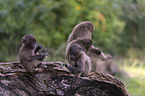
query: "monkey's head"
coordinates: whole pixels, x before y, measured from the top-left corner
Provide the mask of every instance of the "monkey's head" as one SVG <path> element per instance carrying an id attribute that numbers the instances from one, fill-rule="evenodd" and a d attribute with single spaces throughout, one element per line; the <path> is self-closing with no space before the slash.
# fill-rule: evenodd
<path id="1" fill-rule="evenodd" d="M 25 35 L 22 39 L 23 44 L 26 48 L 33 49 L 35 48 L 36 44 L 36 40 L 35 36 L 31 34 L 26 34 L 28 35 Z"/>
<path id="2" fill-rule="evenodd" d="M 85 21 L 86 26 L 89 31 L 90 29 L 90 32 L 94 32 L 95 28 L 93 24 L 94 23 L 92 23 L 89 21 Z"/>
<path id="3" fill-rule="evenodd" d="M 84 39 L 84 45 L 87 50 L 89 50 L 90 47 L 91 49 L 92 44 L 92 40 L 90 39 Z"/>
<path id="4" fill-rule="evenodd" d="M 92 45 L 92 40 L 88 38 L 78 38 L 77 41 L 78 43 L 84 45 L 87 51 L 88 49 L 89 51 L 89 47 L 90 49 Z"/>
<path id="5" fill-rule="evenodd" d="M 79 57 L 82 50 L 81 46 L 77 44 L 72 44 L 70 47 L 69 54 L 71 59 L 75 60 Z"/>
<path id="6" fill-rule="evenodd" d="M 93 24 L 94 23 L 92 23 L 89 21 L 83 21 L 85 22 L 80 22 L 80 23 L 76 25 L 74 29 L 85 28 L 87 28 L 91 33 L 94 32 L 95 28 Z"/>

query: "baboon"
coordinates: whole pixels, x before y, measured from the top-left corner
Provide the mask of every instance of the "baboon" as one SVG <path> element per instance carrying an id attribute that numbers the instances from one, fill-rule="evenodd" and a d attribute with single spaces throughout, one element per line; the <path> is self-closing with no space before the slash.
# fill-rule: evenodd
<path id="1" fill-rule="evenodd" d="M 103 57 L 107 57 L 103 59 L 102 60 L 102 56 L 101 58 L 100 55 L 95 54 L 97 53 L 91 53 L 90 50 L 87 54 L 90 58 L 92 65 L 91 72 L 98 72 L 109 73 L 108 69 L 110 66 L 111 69 L 109 69 L 111 73 L 112 70 L 111 71 L 112 68 L 112 66 L 110 62 L 111 62 L 111 60 L 112 56 L 108 54 L 103 56 Z"/>
<path id="2" fill-rule="evenodd" d="M 68 48 L 66 52 L 67 56 L 66 56 L 69 63 L 70 64 L 65 64 L 65 67 L 69 69 L 71 73 L 75 75 L 77 77 L 84 76 L 88 76 L 91 70 L 91 62 L 89 58 L 85 53 L 86 52 L 82 51 L 82 47 L 78 44 L 73 44 L 71 45 L 70 45 L 66 48 Z"/>
<path id="3" fill-rule="evenodd" d="M 19 56 L 20 62 L 26 70 L 28 72 L 33 72 L 33 68 L 36 67 L 37 67 L 38 63 L 37 64 L 36 60 L 42 61 L 45 57 L 45 56 L 49 54 L 45 53 L 42 53 L 38 54 L 37 51 L 42 48 L 42 45 L 38 45 L 36 49 L 36 42 L 37 42 L 35 37 L 33 36 L 35 35 L 29 34 L 25 35 L 22 39 L 22 42 L 23 44 L 19 50 Z"/>
<path id="4" fill-rule="evenodd" d="M 81 46 L 82 50 L 83 51 L 87 54 L 91 54 L 92 53 L 98 55 L 98 56 L 102 54 L 102 51 L 97 48 L 95 48 L 92 44 L 92 40 L 88 38 L 84 38 L 83 36 L 83 38 L 79 38 L 70 42 L 67 47 L 71 45 L 74 44 L 79 44 Z M 100 58 L 105 59 L 103 57 Z M 67 49 L 69 48 L 65 48 Z M 67 51 L 68 50 L 66 50 L 66 51 Z"/>
<path id="5" fill-rule="evenodd" d="M 109 55 L 105 55 L 101 50 L 97 48 L 92 45 L 92 40 L 84 37 L 83 38 L 79 38 L 70 42 L 68 45 L 69 46 L 73 44 L 79 44 L 81 46 L 82 50 L 83 51 L 89 56 L 92 58 L 95 58 L 93 57 L 98 58 L 99 58 L 103 60 L 104 61 L 111 58 L 111 56 Z M 68 49 L 67 47 L 66 49 Z"/>
<path id="6" fill-rule="evenodd" d="M 92 72 L 105 72 L 107 65 L 108 67 L 107 63 L 109 63 L 109 62 L 112 57 L 110 54 L 105 55 L 101 50 L 99 52 L 99 49 L 93 46 L 92 46 L 88 52 L 87 53 L 87 54 L 90 58 L 92 65 L 91 73 Z"/>
<path id="7" fill-rule="evenodd" d="M 68 39 L 68 43 L 72 41 L 73 40 L 77 39 L 78 38 L 82 38 L 82 37 L 91 39 L 92 37 L 91 36 L 93 31 L 94 33 L 95 28 L 93 24 L 89 21 L 83 21 L 85 22 L 81 22 L 75 26 L 71 34 L 70 34 Z"/>
<path id="8" fill-rule="evenodd" d="M 103 60 L 104 61 L 112 58 L 113 57 L 109 54 L 105 55 L 101 50 L 97 48 L 92 45 L 92 46 L 88 52 L 87 50 L 87 54 L 90 58 L 94 58 L 94 59 L 98 58 Z"/>
<path id="9" fill-rule="evenodd" d="M 92 40 L 92 36 L 91 38 L 92 32 L 94 32 L 95 28 L 93 24 L 89 21 L 83 21 L 85 22 L 80 22 L 79 24 L 75 26 L 73 30 L 68 39 L 68 43 L 70 43 L 70 42 L 79 38 L 88 38 Z M 94 46 L 92 45 L 87 52 L 87 54 L 90 58 L 92 63 L 92 68 L 96 67 L 97 63 L 96 65 L 96 62 L 94 62 L 94 58 L 96 60 L 99 58 L 103 60 L 104 61 L 109 59 L 113 57 L 110 55 L 106 55 L 100 50 Z"/>
<path id="10" fill-rule="evenodd" d="M 77 38 L 77 39 L 70 42 L 67 47 L 69 47 L 73 44 L 77 44 L 81 46 L 83 52 L 84 51 L 86 53 L 87 53 L 88 49 L 89 51 L 92 46 L 92 40 L 87 38 Z M 69 51 L 67 49 L 68 49 L 70 48 L 66 48 L 66 49 L 66 51 Z M 67 53 L 68 53 L 70 52 L 66 52 Z M 66 54 L 66 55 L 67 55 L 68 54 Z"/>

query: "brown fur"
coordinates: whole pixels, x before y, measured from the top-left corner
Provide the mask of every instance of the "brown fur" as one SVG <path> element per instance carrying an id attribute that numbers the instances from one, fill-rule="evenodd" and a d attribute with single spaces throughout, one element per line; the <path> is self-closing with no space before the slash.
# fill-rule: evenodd
<path id="1" fill-rule="evenodd" d="M 70 43 L 67 45 L 71 45 L 69 44 L 76 41 L 73 40 L 77 40 L 79 38 L 85 38 L 83 39 L 88 38 L 91 40 L 92 40 L 92 36 L 91 38 L 92 33 L 94 30 L 95 29 L 93 24 L 89 21 L 83 21 L 85 22 L 80 22 L 79 24 L 75 26 L 73 30 L 68 39 L 68 43 Z M 103 60 L 104 62 L 104 60 L 108 60 L 108 59 L 112 58 L 112 56 L 106 55 L 100 50 L 92 45 L 89 49 L 90 50 L 85 50 L 85 48 L 81 45 L 82 48 L 84 52 L 86 52 L 89 57 L 90 57 L 92 64 L 92 68 L 95 68 L 97 64 L 96 65 L 96 61 L 93 60 L 97 60 L 99 58 Z"/>
<path id="2" fill-rule="evenodd" d="M 92 40 L 91 39 L 83 38 L 79 38 L 77 39 L 72 41 L 68 44 L 66 49 L 66 53 L 69 53 L 68 51 L 70 46 L 74 44 L 77 44 L 81 46 L 83 52 L 84 50 L 85 54 L 91 47 L 92 45 Z M 67 56 L 68 54 L 65 55 Z"/>
<path id="3" fill-rule="evenodd" d="M 43 59 L 47 54 L 42 53 L 40 54 L 35 54 L 36 51 L 34 50 L 37 49 L 36 46 L 36 42 L 37 42 L 35 37 L 31 34 L 27 34 L 29 35 L 26 35 L 22 38 L 23 42 L 23 44 L 19 50 L 19 56 L 20 62 L 28 72 L 33 72 L 33 68 L 36 67 L 37 67 L 38 63 L 37 64 L 36 60 L 42 61 L 40 60 L 44 60 Z"/>
<path id="4" fill-rule="evenodd" d="M 73 30 L 68 39 L 68 43 L 72 41 L 77 39 L 78 38 L 82 38 L 82 37 L 91 39 L 91 35 L 92 33 L 95 29 L 94 25 L 89 21 L 83 21 L 85 22 L 80 22 L 79 24 L 75 26 Z"/>
<path id="5" fill-rule="evenodd" d="M 67 66 L 65 67 L 69 69 L 71 73 L 75 75 L 77 77 L 84 76 L 88 76 L 91 70 L 91 65 L 90 58 L 86 55 L 84 51 L 82 51 L 82 49 L 80 45 L 76 44 L 71 44 L 73 45 L 69 45 L 67 48 L 66 55 L 67 53 L 67 59 L 69 63 L 69 64 L 64 65 Z"/>
<path id="6" fill-rule="evenodd" d="M 94 53 L 88 53 L 87 55 L 89 56 L 91 60 L 92 66 L 91 72 L 98 72 L 109 73 L 108 69 L 106 68 L 111 68 L 110 71 L 111 73 L 112 69 L 112 65 L 110 64 L 111 60 L 110 58 L 113 56 L 109 55 L 105 55 L 105 57 L 108 59 L 103 59 L 99 56 L 101 55 L 97 55 Z"/>

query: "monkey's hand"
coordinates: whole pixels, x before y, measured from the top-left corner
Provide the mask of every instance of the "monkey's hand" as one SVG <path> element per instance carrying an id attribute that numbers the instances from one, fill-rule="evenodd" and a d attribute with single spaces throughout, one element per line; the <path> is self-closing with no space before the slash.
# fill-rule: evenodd
<path id="1" fill-rule="evenodd" d="M 39 44 L 37 47 L 40 49 L 44 48 L 43 47 L 43 45 Z"/>
<path id="2" fill-rule="evenodd" d="M 39 44 L 39 46 L 38 44 L 35 50 L 34 49 L 35 54 L 41 49 L 43 48 L 43 45 Z"/>
<path id="3" fill-rule="evenodd" d="M 100 52 L 102 51 L 97 48 L 94 47 L 89 50 L 91 51 L 89 52 L 94 53 L 98 55 L 101 55 L 102 52 Z"/>
<path id="4" fill-rule="evenodd" d="M 48 57 L 48 53 L 44 53 L 46 57 L 47 55 Z"/>
<path id="5" fill-rule="evenodd" d="M 37 60 L 42 61 L 46 56 L 47 55 L 49 54 L 47 53 L 40 53 L 39 56 L 40 54 L 40 58 Z"/>
<path id="6" fill-rule="evenodd" d="M 79 67 L 79 69 L 70 65 L 66 63 L 65 66 L 72 74 L 78 77 L 79 77 L 79 76 L 82 72 L 82 71 Z"/>
<path id="7" fill-rule="evenodd" d="M 72 70 L 71 71 L 71 66 L 69 64 L 65 63 L 65 67 L 73 74 L 74 74 Z"/>
<path id="8" fill-rule="evenodd" d="M 106 55 L 107 59 L 111 59 L 113 57 L 109 54 Z"/>

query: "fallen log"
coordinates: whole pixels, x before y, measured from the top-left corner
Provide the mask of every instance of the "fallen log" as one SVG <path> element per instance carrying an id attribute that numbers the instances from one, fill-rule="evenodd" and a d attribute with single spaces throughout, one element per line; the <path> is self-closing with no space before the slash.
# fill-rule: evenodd
<path id="1" fill-rule="evenodd" d="M 19 61 L 17 62 L 0 63 L 0 96 L 42 96 L 53 95 L 78 96 L 89 96 L 87 95 L 94 96 L 130 96 L 129 92 L 126 89 L 123 83 L 118 79 L 108 74 L 98 73 L 96 72 L 92 73 L 87 77 L 78 77 L 80 78 L 75 77 L 64 67 L 64 63 L 59 61 L 55 62 L 41 62 L 44 64 L 49 67 L 47 68 L 36 68 L 35 76 L 33 76 L 26 72 L 26 70 L 20 67 L 21 65 Z M 18 67 L 13 66 L 17 64 Z"/>

